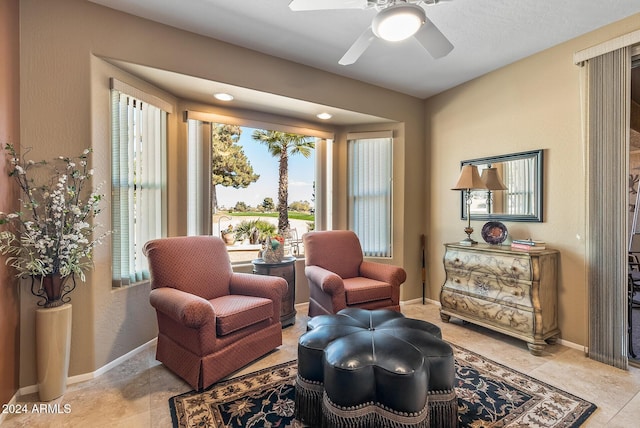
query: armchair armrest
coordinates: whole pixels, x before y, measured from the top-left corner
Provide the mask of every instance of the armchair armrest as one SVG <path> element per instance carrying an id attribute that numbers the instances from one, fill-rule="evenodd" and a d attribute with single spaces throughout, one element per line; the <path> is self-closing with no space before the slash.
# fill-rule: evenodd
<path id="1" fill-rule="evenodd" d="M 230 293 L 233 294 L 265 298 L 271 300 L 273 304 L 273 320 L 279 322 L 280 320 L 279 316 L 281 312 L 282 298 L 286 293 L 288 285 L 286 280 L 281 277 L 262 275 L 257 275 L 245 273 L 232 273 L 230 280 Z"/>
<path id="2" fill-rule="evenodd" d="M 334 273 L 319 266 L 312 265 L 305 267 L 305 274 L 308 280 L 322 289 L 322 291 L 331 295 L 344 294 L 344 283 L 341 277 Z"/>
<path id="3" fill-rule="evenodd" d="M 230 280 L 230 293 L 235 294 L 266 298 L 276 302 L 280 302 L 288 287 L 287 281 L 283 278 L 279 277 L 263 275 L 257 275 L 245 273 L 232 273 Z"/>
<path id="4" fill-rule="evenodd" d="M 201 327 L 208 322 L 215 322 L 215 313 L 213 307 L 207 300 L 195 295 L 171 288 L 167 287 L 163 287 L 151 290 L 150 295 L 150 303 L 156 310 L 164 314 L 179 323 L 187 327 L 196 329 Z"/>
<path id="5" fill-rule="evenodd" d="M 374 262 L 363 261 L 360 266 L 360 274 L 365 277 L 385 282 L 394 286 L 400 286 L 406 279 L 406 271 L 402 268 L 397 266 Z"/>

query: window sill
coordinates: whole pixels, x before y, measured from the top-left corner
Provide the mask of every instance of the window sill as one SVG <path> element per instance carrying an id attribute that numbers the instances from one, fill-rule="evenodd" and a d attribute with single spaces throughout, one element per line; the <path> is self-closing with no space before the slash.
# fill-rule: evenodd
<path id="1" fill-rule="evenodd" d="M 151 279 L 144 279 L 146 280 L 139 281 L 125 285 L 112 285 L 112 289 L 113 291 L 130 289 L 134 287 L 149 285 L 151 281 L 149 280 Z"/>

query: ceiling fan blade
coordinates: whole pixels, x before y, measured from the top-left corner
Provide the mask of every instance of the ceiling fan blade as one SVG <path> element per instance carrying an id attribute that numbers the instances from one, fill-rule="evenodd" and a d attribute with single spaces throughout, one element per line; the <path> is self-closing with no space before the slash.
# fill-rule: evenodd
<path id="1" fill-rule="evenodd" d="M 427 18 L 425 22 L 418 32 L 414 36 L 433 58 L 437 59 L 445 56 L 453 50 L 454 46 L 438 28 Z"/>
<path id="2" fill-rule="evenodd" d="M 295 11 L 327 10 L 334 9 L 362 9 L 366 8 L 368 4 L 368 0 L 292 0 L 289 4 L 290 10 Z"/>
<path id="3" fill-rule="evenodd" d="M 373 32 L 370 25 L 358 38 L 349 49 L 338 62 L 341 65 L 349 65 L 354 64 L 376 37 Z"/>

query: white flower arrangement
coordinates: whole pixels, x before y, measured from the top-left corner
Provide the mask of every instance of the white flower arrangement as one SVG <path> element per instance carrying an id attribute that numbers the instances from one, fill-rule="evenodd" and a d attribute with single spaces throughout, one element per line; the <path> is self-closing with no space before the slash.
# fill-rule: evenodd
<path id="1" fill-rule="evenodd" d="M 85 271 L 93 266 L 92 258 L 94 249 L 110 232 L 105 232 L 96 237 L 93 232 L 102 225 L 91 221 L 100 211 L 99 204 L 103 197 L 97 190 L 87 195 L 84 189 L 94 173 L 88 166 L 88 159 L 92 149 L 86 149 L 78 156 L 74 158 L 61 156 L 53 162 L 25 160 L 26 153 L 20 158 L 12 144 L 6 144 L 5 149 L 8 155 L 9 175 L 15 179 L 21 189 L 21 211 L 10 213 L 0 213 L 0 225 L 6 225 L 0 232 L 0 254 L 9 255 L 5 263 L 16 269 L 18 276 L 44 277 L 50 275 L 59 275 L 62 279 L 74 274 L 85 282 Z M 37 185 L 31 174 L 49 181 L 44 184 Z M 45 177 L 35 171 L 50 168 L 50 175 Z"/>

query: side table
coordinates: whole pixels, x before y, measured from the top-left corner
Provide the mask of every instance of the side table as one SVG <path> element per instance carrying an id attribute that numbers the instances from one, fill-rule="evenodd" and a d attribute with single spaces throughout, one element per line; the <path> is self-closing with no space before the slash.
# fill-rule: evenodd
<path id="1" fill-rule="evenodd" d="M 295 257 L 284 257 L 281 262 L 273 263 L 268 263 L 261 259 L 254 259 L 252 262 L 254 274 L 274 276 L 278 276 L 283 278 L 288 282 L 287 292 L 283 295 L 281 309 L 281 314 L 280 318 L 283 327 L 295 324 L 296 311 L 294 306 L 295 302 Z"/>

